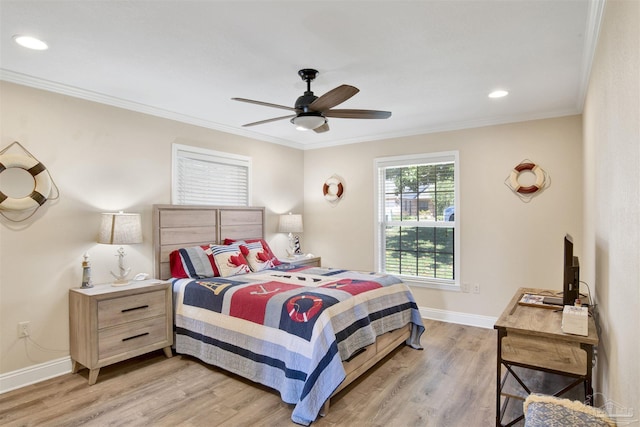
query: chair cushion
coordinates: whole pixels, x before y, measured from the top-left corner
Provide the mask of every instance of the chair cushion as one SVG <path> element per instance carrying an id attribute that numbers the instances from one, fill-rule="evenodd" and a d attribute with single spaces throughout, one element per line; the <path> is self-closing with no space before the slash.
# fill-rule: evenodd
<path id="1" fill-rule="evenodd" d="M 610 419 L 604 411 L 584 404 L 578 401 L 574 401 L 555 397 L 537 394 L 530 394 L 524 402 L 525 427 L 562 427 L 566 426 L 581 427 L 609 427 L 616 426 L 615 422 Z"/>

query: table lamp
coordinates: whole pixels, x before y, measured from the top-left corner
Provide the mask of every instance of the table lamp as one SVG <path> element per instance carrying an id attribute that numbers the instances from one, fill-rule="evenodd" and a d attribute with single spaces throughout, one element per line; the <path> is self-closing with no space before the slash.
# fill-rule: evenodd
<path id="1" fill-rule="evenodd" d="M 289 247 L 288 254 L 290 258 L 293 258 L 295 254 L 302 254 L 299 246 L 296 248 L 294 244 L 294 238 L 292 233 L 303 233 L 303 228 L 302 215 L 289 213 L 290 214 L 281 215 L 279 219 L 279 224 L 278 231 L 284 233 L 288 233 L 289 241 Z"/>
<path id="2" fill-rule="evenodd" d="M 124 213 L 121 211 L 118 213 L 103 213 L 97 243 L 116 245 L 125 245 L 142 243 L 141 216 L 136 213 Z M 122 246 L 117 250 L 119 273 L 110 272 L 115 279 L 113 286 L 121 286 L 130 283 L 127 279 L 130 269 L 125 267 L 124 258 L 125 254 L 124 249 Z"/>

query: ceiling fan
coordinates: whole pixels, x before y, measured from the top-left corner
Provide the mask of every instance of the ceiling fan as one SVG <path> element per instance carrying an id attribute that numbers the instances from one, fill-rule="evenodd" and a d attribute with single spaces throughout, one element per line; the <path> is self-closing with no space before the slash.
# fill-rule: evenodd
<path id="1" fill-rule="evenodd" d="M 331 109 L 344 102 L 359 92 L 359 89 L 349 85 L 341 85 L 319 97 L 315 96 L 311 89 L 311 82 L 316 78 L 318 71 L 314 69 L 303 69 L 298 71 L 298 75 L 307 83 L 307 90 L 295 101 L 295 106 L 291 107 L 243 98 L 230 98 L 233 100 L 287 110 L 294 112 L 296 114 L 272 118 L 246 124 L 242 127 L 254 126 L 285 119 L 289 119 L 299 130 L 313 130 L 318 133 L 329 131 L 327 117 L 358 119 L 385 119 L 391 117 L 391 112 L 374 110 L 350 109 Z"/>

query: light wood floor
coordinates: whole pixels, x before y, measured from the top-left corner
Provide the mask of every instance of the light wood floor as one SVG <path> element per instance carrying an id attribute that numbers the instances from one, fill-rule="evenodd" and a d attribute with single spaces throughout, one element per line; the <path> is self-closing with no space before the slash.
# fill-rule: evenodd
<path id="1" fill-rule="evenodd" d="M 0 425 L 7 426 L 233 426 L 297 426 L 290 419 L 292 406 L 282 402 L 276 392 L 204 364 L 192 358 L 178 355 L 168 359 L 159 351 L 102 369 L 94 387 L 87 384 L 88 371 L 66 375 L 0 395 Z M 496 332 L 491 330 L 425 320 L 426 331 L 422 338 L 423 352 L 404 346 L 395 351 L 368 373 L 334 398 L 329 414 L 313 423 L 316 427 L 337 426 L 462 426 L 467 427 L 495 425 L 495 348 Z M 521 413 L 520 404 L 513 411 Z"/>

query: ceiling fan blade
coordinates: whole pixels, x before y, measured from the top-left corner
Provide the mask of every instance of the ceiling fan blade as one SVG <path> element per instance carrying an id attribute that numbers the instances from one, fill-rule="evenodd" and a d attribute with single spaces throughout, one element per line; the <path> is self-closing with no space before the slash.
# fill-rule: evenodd
<path id="1" fill-rule="evenodd" d="M 359 89 L 349 85 L 341 85 L 324 94 L 318 98 L 309 105 L 309 109 L 313 111 L 322 112 L 326 111 L 335 106 L 347 100 L 359 92 Z"/>
<path id="2" fill-rule="evenodd" d="M 344 118 L 357 119 L 385 119 L 390 117 L 392 113 L 387 111 L 372 110 L 350 109 L 335 109 L 326 111 L 322 114 L 326 117 Z"/>
<path id="3" fill-rule="evenodd" d="M 269 123 L 272 122 L 285 119 L 290 119 L 296 117 L 296 115 L 287 115 L 289 116 L 284 116 L 268 119 L 250 123 L 242 125 L 242 127 L 247 127 L 252 126 Z"/>
<path id="4" fill-rule="evenodd" d="M 315 133 L 322 133 L 330 130 L 329 127 L 328 122 L 325 122 L 325 123 L 317 128 L 313 129 Z"/>
<path id="5" fill-rule="evenodd" d="M 276 104 L 253 100 L 244 98 L 231 98 L 232 100 L 249 103 L 265 106 L 270 107 L 288 110 L 291 111 L 296 111 L 296 109 L 292 107 L 285 106 Z"/>

